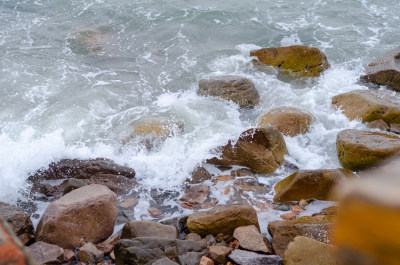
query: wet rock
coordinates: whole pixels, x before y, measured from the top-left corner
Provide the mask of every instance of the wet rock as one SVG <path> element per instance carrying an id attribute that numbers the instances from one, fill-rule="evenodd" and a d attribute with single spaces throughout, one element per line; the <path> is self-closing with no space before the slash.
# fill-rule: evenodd
<path id="1" fill-rule="evenodd" d="M 232 249 L 228 247 L 222 246 L 209 246 L 207 249 L 207 253 L 209 258 L 210 258 L 214 261 L 221 264 L 225 264 L 228 260 L 228 255 L 231 253 Z"/>
<path id="2" fill-rule="evenodd" d="M 357 90 L 332 97 L 332 103 L 338 108 L 342 109 L 344 114 L 351 120 L 360 119 L 364 122 L 370 122 L 381 119 L 388 124 L 396 123 L 400 123 L 400 107 L 399 94 L 393 95 L 395 92 L 380 90 Z"/>
<path id="3" fill-rule="evenodd" d="M 135 136 L 153 137 L 158 138 L 164 138 L 168 137 L 173 136 L 184 131 L 184 127 L 183 123 L 166 120 L 158 119 L 151 120 L 142 120 L 138 122 L 134 125 L 132 135 Z"/>
<path id="4" fill-rule="evenodd" d="M 249 56 L 254 56 L 258 58 L 259 62 L 268 65 L 276 67 L 282 71 L 288 73 L 290 73 L 296 76 L 300 76 L 317 77 L 330 66 L 326 57 L 319 49 L 298 45 L 293 46 L 273 48 L 267 48 L 251 51 Z"/>
<path id="5" fill-rule="evenodd" d="M 400 124 L 393 124 L 393 122 L 390 126 L 390 132 L 398 134 L 400 134 Z"/>
<path id="6" fill-rule="evenodd" d="M 280 204 L 282 205 L 276 205 L 278 206 L 274 207 L 275 210 L 282 211 L 289 211 L 290 209 L 290 207 L 289 206 L 285 204 Z"/>
<path id="7" fill-rule="evenodd" d="M 101 185 L 93 184 L 74 190 L 55 201 L 50 203 L 42 217 L 36 231 L 36 241 L 42 241 L 60 246 L 60 247 L 73 249 L 86 242 L 92 242 L 96 243 L 110 236 L 113 231 L 116 218 L 116 195 L 109 189 L 105 186 Z"/>
<path id="8" fill-rule="evenodd" d="M 131 208 L 135 207 L 138 203 L 139 202 L 139 198 L 128 198 L 124 200 L 119 204 L 120 207 L 125 208 Z"/>
<path id="9" fill-rule="evenodd" d="M 249 225 L 255 225 L 258 229 L 259 227 L 256 211 L 250 205 L 244 204 L 235 204 L 229 205 L 217 206 L 208 211 L 198 212 L 190 215 L 187 221 L 187 224 L 190 232 L 205 236 L 209 234 L 216 235 L 220 233 L 232 235 L 234 231 L 237 227 Z"/>
<path id="10" fill-rule="evenodd" d="M 188 233 L 190 234 L 186 235 L 185 240 L 200 241 L 202 240 L 201 236 L 195 233 Z"/>
<path id="11" fill-rule="evenodd" d="M 153 262 L 162 258 L 168 258 L 176 261 L 181 254 L 191 252 L 196 252 L 200 255 L 204 255 L 206 247 L 206 243 L 202 242 L 190 241 L 174 239 L 150 238 L 142 238 L 137 238 L 132 240 L 124 239 L 120 240 L 116 245 L 114 251 L 115 251 L 116 265 L 133 264 L 141 265 L 150 264 Z M 197 263 L 199 262 L 201 256 L 198 256 Z"/>
<path id="12" fill-rule="evenodd" d="M 89 264 L 95 264 L 103 262 L 104 258 L 104 252 L 103 252 L 96 248 L 94 244 L 92 243 L 87 243 L 79 249 L 78 256 L 79 260 L 84 263 Z"/>
<path id="13" fill-rule="evenodd" d="M 213 96 L 222 98 L 228 100 L 230 100 L 237 104 L 242 108 L 251 108 L 259 103 L 259 95 L 252 81 L 248 79 L 243 77 L 230 75 L 224 76 L 219 76 L 206 80 L 204 79 L 199 81 L 199 94 L 205 96 Z"/>
<path id="14" fill-rule="evenodd" d="M 275 185 L 275 191 L 274 202 L 297 201 L 304 199 L 310 199 L 312 198 L 320 200 L 335 200 L 335 196 L 332 192 L 333 190 L 338 184 L 348 180 L 356 179 L 357 177 L 355 174 L 348 170 L 339 168 L 340 169 L 328 170 L 301 170 L 296 172 L 282 180 Z"/>
<path id="15" fill-rule="evenodd" d="M 313 115 L 304 110 L 298 108 L 282 106 L 280 107 L 276 107 L 269 110 L 260 114 L 256 121 L 257 126 L 261 127 L 267 125 L 271 125 L 276 127 L 282 134 L 293 137 L 299 134 L 304 134 L 308 132 L 310 126 L 315 119 Z"/>
<path id="16" fill-rule="evenodd" d="M 312 239 L 307 237 L 297 236 L 288 246 L 284 254 L 284 264 L 287 265 L 335 265 L 340 264 L 337 255 L 337 249 L 335 246 L 323 243 Z"/>
<path id="17" fill-rule="evenodd" d="M 272 173 L 284 163 L 284 155 L 288 154 L 287 148 L 282 135 L 274 126 L 265 126 L 265 127 L 255 128 L 247 130 L 241 134 L 237 142 L 233 145 L 231 141 L 221 149 L 222 153 L 220 159 L 216 158 L 211 159 L 208 161 L 215 164 L 230 165 L 239 165 L 249 167 L 254 172 L 260 174 L 267 174 Z"/>
<path id="18" fill-rule="evenodd" d="M 254 177 L 256 179 L 257 179 L 255 175 L 251 172 L 252 171 L 246 168 L 239 168 L 241 169 L 233 170 L 231 172 L 231 176 L 236 177 L 247 177 L 245 176 Z"/>
<path id="19" fill-rule="evenodd" d="M 33 258 L 28 248 L 24 246 L 20 240 L 13 232 L 13 230 L 9 224 L 0 216 L 0 263 L 6 265 L 37 265 L 37 262 Z"/>
<path id="20" fill-rule="evenodd" d="M 149 214 L 154 218 L 158 218 L 162 217 L 162 211 L 154 207 L 149 207 L 148 210 Z"/>
<path id="21" fill-rule="evenodd" d="M 76 179 L 74 178 L 70 178 L 65 185 L 65 186 L 63 194 L 64 195 L 72 191 L 73 190 L 80 188 L 87 185 L 83 180 Z"/>
<path id="22" fill-rule="evenodd" d="M 43 242 L 36 242 L 29 247 L 30 250 L 34 259 L 40 264 L 46 264 L 51 265 L 62 264 L 64 261 L 64 250 L 56 245 L 50 244 Z"/>
<path id="23" fill-rule="evenodd" d="M 274 221 L 269 223 L 268 228 L 269 233 L 272 235 L 272 247 L 276 255 L 283 256 L 284 252 L 286 249 L 289 243 L 293 241 L 295 237 L 300 236 L 305 236 L 324 243 L 330 243 L 330 233 L 332 232 L 334 224 L 334 216 L 318 216 L 312 217 L 308 216 L 304 216 L 290 221 Z"/>
<path id="24" fill-rule="evenodd" d="M 283 265 L 283 261 L 281 257 L 279 257 L 281 256 L 260 254 L 253 252 L 238 249 L 233 251 L 232 252 L 229 256 L 229 260 L 230 258 L 235 264 L 242 265 Z"/>
<path id="25" fill-rule="evenodd" d="M 203 252 L 190 252 L 184 253 L 178 256 L 177 261 L 179 264 L 184 265 L 198 265 L 201 258 L 205 253 L 205 251 L 201 251 Z"/>
<path id="26" fill-rule="evenodd" d="M 339 160 L 342 166 L 353 171 L 360 170 L 373 166 L 394 155 L 400 151 L 400 137 L 390 134 L 367 131 L 355 130 L 342 130 L 337 136 L 337 152 Z"/>
<path id="27" fill-rule="evenodd" d="M 119 165 L 110 160 L 99 158 L 97 159 L 82 160 L 74 159 L 64 159 L 56 163 L 51 163 L 48 168 L 39 170 L 33 175 L 28 178 L 28 180 L 32 185 L 32 195 L 39 193 L 44 193 L 48 197 L 53 196 L 58 199 L 63 193 L 67 185 L 67 181 L 64 181 L 61 185 L 43 187 L 42 181 L 53 180 L 67 180 L 72 178 L 80 180 L 87 184 L 98 184 L 105 185 L 117 194 L 126 194 L 137 184 L 133 179 L 135 175 L 134 169 Z M 43 190 L 45 187 L 45 193 Z"/>
<path id="28" fill-rule="evenodd" d="M 34 228 L 30 216 L 20 209 L 16 207 L 0 202 L 0 215 L 3 219 L 9 223 L 12 228 L 14 232 L 22 242 L 23 244 L 27 244 L 31 243 L 34 239 Z"/>
<path id="29" fill-rule="evenodd" d="M 381 57 L 370 63 L 366 68 L 366 74 L 363 76 L 361 76 L 361 79 L 367 82 L 371 82 L 380 85 L 384 85 L 391 89 L 396 91 L 400 91 L 400 46 L 386 53 Z"/>
<path id="30" fill-rule="evenodd" d="M 179 217 L 175 217 L 170 219 L 164 220 L 160 222 L 161 224 L 174 226 L 177 230 L 179 235 L 179 239 L 184 239 L 186 234 L 189 234 L 190 232 L 187 226 L 187 222 L 188 216 L 181 216 Z"/>
<path id="31" fill-rule="evenodd" d="M 203 167 L 198 167 L 197 169 L 192 172 L 191 179 L 187 182 L 191 184 L 196 184 L 201 183 L 212 178 L 212 175 Z"/>
<path id="32" fill-rule="evenodd" d="M 94 28 L 85 28 L 87 29 L 82 29 L 74 33 L 67 39 L 69 47 L 74 53 L 79 54 L 98 53 L 104 50 L 104 48 L 111 39 L 111 33 L 100 29 Z"/>
<path id="33" fill-rule="evenodd" d="M 179 265 L 178 263 L 174 262 L 171 260 L 167 258 L 163 258 L 163 259 L 158 260 L 151 265 Z"/>
<path id="34" fill-rule="evenodd" d="M 368 124 L 368 128 L 375 129 L 377 129 L 385 131 L 389 131 L 390 128 L 386 122 L 381 119 L 377 120 L 375 120 L 371 122 Z"/>
<path id="35" fill-rule="evenodd" d="M 302 199 L 299 201 L 299 205 L 304 208 L 305 207 L 310 204 L 308 202 L 308 201 L 304 199 Z"/>
<path id="36" fill-rule="evenodd" d="M 297 217 L 295 213 L 291 212 L 289 213 L 287 213 L 280 215 L 280 219 L 281 218 L 286 221 L 297 219 L 295 218 Z"/>
<path id="37" fill-rule="evenodd" d="M 200 259 L 200 264 L 198 265 L 214 265 L 213 259 L 212 261 L 210 258 L 209 258 L 205 256 L 202 256 L 201 261 Z"/>
<path id="38" fill-rule="evenodd" d="M 241 248 L 252 251 L 257 252 L 268 253 L 272 253 L 272 252 L 269 247 L 269 245 L 265 244 L 264 237 L 254 225 L 250 225 L 252 226 L 248 226 L 240 227 L 236 228 L 233 234 L 233 237 L 239 241 L 239 244 Z"/>
<path id="39" fill-rule="evenodd" d="M 108 238 L 108 239 L 101 243 L 97 244 L 97 249 L 98 249 L 106 254 L 108 254 L 113 250 L 115 245 L 120 238 L 120 235 L 118 234 L 116 234 L 112 236 Z"/>
<path id="40" fill-rule="evenodd" d="M 184 196 L 179 199 L 181 201 L 183 201 L 189 203 L 196 203 L 201 204 L 205 202 L 206 198 L 209 194 L 210 193 L 210 189 L 207 185 L 201 184 L 199 185 L 192 186 L 185 192 Z"/>
<path id="41" fill-rule="evenodd" d="M 130 239 L 140 237 L 154 237 L 168 239 L 177 239 L 178 233 L 176 227 L 169 225 L 165 225 L 160 223 L 148 221 L 128 221 L 124 226 L 122 230 L 121 239 Z"/>

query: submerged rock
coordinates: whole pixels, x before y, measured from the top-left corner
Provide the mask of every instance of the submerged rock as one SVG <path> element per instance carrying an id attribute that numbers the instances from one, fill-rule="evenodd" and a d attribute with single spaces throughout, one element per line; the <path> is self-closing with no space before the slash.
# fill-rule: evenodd
<path id="1" fill-rule="evenodd" d="M 30 216 L 20 209 L 11 205 L 0 202 L 0 215 L 3 219 L 9 223 L 14 232 L 22 242 L 23 244 L 27 244 L 31 243 L 34 239 L 34 228 Z"/>
<path id="2" fill-rule="evenodd" d="M 165 225 L 160 223 L 148 221 L 138 221 L 130 221 L 125 224 L 122 230 L 121 239 L 131 239 L 139 237 L 152 237 L 170 239 L 177 239 L 178 233 L 177 228 L 173 226 L 169 225 Z"/>
<path id="3" fill-rule="evenodd" d="M 229 205 L 217 206 L 208 211 L 193 213 L 195 214 L 190 215 L 187 221 L 188 228 L 190 232 L 199 234 L 204 237 L 209 234 L 216 235 L 220 233 L 232 235 L 234 231 L 237 227 L 249 225 L 255 225 L 258 229 L 259 227 L 256 211 L 250 205 L 244 204 L 235 204 Z"/>
<path id="4" fill-rule="evenodd" d="M 360 77 L 362 80 L 380 85 L 384 85 L 391 89 L 396 91 L 400 91 L 400 46 L 388 52 L 381 57 L 370 63 L 366 68 L 366 74 Z"/>
<path id="5" fill-rule="evenodd" d="M 183 201 L 187 203 L 196 204 L 201 204 L 205 202 L 206 198 L 210 193 L 210 189 L 207 185 L 201 184 L 199 185 L 195 185 L 191 187 L 185 192 L 184 196 L 179 199 L 181 201 Z"/>
<path id="6" fill-rule="evenodd" d="M 340 162 L 343 167 L 354 171 L 364 169 L 372 166 L 394 155 L 400 151 L 400 137 L 391 134 L 374 132 L 369 131 L 355 130 L 348 129 L 340 132 L 337 136 L 337 154 Z"/>
<path id="7" fill-rule="evenodd" d="M 224 76 L 219 76 L 206 80 L 204 79 L 199 81 L 199 94 L 205 96 L 213 96 L 222 98 L 228 100 L 230 100 L 237 104 L 242 108 L 251 108 L 258 105 L 260 97 L 257 90 L 254 85 L 252 81 L 248 79 L 243 77 L 230 75 Z"/>
<path id="8" fill-rule="evenodd" d="M 257 126 L 261 127 L 267 125 L 271 125 L 276 127 L 279 131 L 285 135 L 293 137 L 299 134 L 303 134 L 308 132 L 310 126 L 315 119 L 311 114 L 306 111 L 302 110 L 298 108 L 281 106 L 281 107 L 272 108 L 266 112 L 262 113 L 256 120 Z"/>
<path id="9" fill-rule="evenodd" d="M 36 235 L 36 241 L 42 241 L 60 246 L 60 247 L 72 249 L 81 246 L 82 243 L 91 242 L 96 243 L 103 239 L 108 238 L 113 232 L 117 214 L 116 205 L 116 195 L 109 189 L 105 186 L 101 185 L 93 184 L 72 191 L 49 205 L 43 215 L 37 228 Z"/>
<path id="10" fill-rule="evenodd" d="M 295 237 L 300 236 L 305 236 L 324 243 L 330 243 L 331 237 L 331 233 L 333 229 L 334 225 L 334 216 L 317 216 L 313 217 L 307 216 L 303 216 L 305 217 L 300 217 L 294 220 L 286 221 L 276 221 L 270 222 L 268 226 L 268 230 L 272 237 L 272 247 L 276 255 L 283 257 L 285 251 L 289 243 L 293 241 Z"/>
<path id="11" fill-rule="evenodd" d="M 30 250 L 34 259 L 40 264 L 53 265 L 63 264 L 64 260 L 64 250 L 56 245 L 50 244 L 41 241 L 35 243 L 30 246 L 29 247 Z"/>
<path id="12" fill-rule="evenodd" d="M 301 170 L 296 172 L 277 183 L 274 188 L 275 190 L 274 202 L 299 201 L 302 199 L 310 199 L 312 198 L 320 200 L 336 200 L 335 195 L 331 193 L 338 183 L 352 179 L 357 179 L 357 176 L 349 170 L 338 168 L 340 169 L 328 170 Z"/>
<path id="13" fill-rule="evenodd" d="M 332 102 L 337 108 L 341 108 L 346 116 L 351 120 L 360 119 L 364 122 L 370 122 L 381 119 L 390 125 L 392 123 L 400 123 L 400 95 L 394 92 L 382 90 L 356 90 L 349 92 L 332 97 Z"/>
<path id="14" fill-rule="evenodd" d="M 188 180 L 188 183 L 193 184 L 197 184 L 202 182 L 208 180 L 212 179 L 212 175 L 203 167 L 198 167 L 192 172 L 191 177 L 192 178 Z"/>
<path id="15" fill-rule="evenodd" d="M 283 261 L 282 257 L 274 255 L 268 255 L 237 249 L 236 248 L 229 256 L 229 257 L 235 264 L 242 265 L 283 265 Z"/>
<path id="16" fill-rule="evenodd" d="M 111 33 L 106 31 L 95 28 L 85 28 L 87 29 L 82 29 L 72 34 L 67 40 L 70 48 L 74 53 L 78 54 L 97 53 L 103 51 L 105 46 L 111 39 Z"/>
<path id="17" fill-rule="evenodd" d="M 282 135 L 274 126 L 266 126 L 265 127 L 255 128 L 247 130 L 241 134 L 234 146 L 230 140 L 227 145 L 222 148 L 221 158 L 212 158 L 208 162 L 220 165 L 239 165 L 248 167 L 254 172 L 260 174 L 267 174 L 272 173 L 284 163 L 284 155 L 288 154 L 288 151 Z"/>
<path id="18" fill-rule="evenodd" d="M 330 66 L 326 57 L 319 49 L 298 45 L 293 46 L 273 48 L 264 48 L 250 52 L 250 56 L 256 56 L 261 63 L 276 67 L 282 71 L 290 73 L 299 76 L 317 77 L 324 71 L 330 67 Z"/>

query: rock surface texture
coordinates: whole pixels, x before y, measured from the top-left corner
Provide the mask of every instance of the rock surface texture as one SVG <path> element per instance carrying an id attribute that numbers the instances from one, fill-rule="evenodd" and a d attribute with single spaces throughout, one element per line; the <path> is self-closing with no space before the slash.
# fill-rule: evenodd
<path id="1" fill-rule="evenodd" d="M 64 250 L 56 245 L 50 244 L 43 242 L 37 242 L 28 247 L 30 250 L 34 259 L 40 264 L 54 265 L 58 264 L 62 264 L 64 261 Z"/>
<path id="2" fill-rule="evenodd" d="M 366 68 L 366 74 L 361 77 L 362 80 L 380 85 L 384 85 L 396 91 L 400 91 L 400 46 L 388 52 L 381 57 L 370 63 Z"/>
<path id="3" fill-rule="evenodd" d="M 337 137 L 337 154 L 340 162 L 343 167 L 353 171 L 365 169 L 379 163 L 400 151 L 400 137 L 390 134 L 375 132 L 349 129 L 340 132 Z"/>
<path id="4" fill-rule="evenodd" d="M 234 264 L 243 265 L 283 265 L 283 261 L 282 257 L 274 255 L 268 255 L 237 249 L 236 248 L 229 256 L 230 259 L 236 263 Z"/>
<path id="5" fill-rule="evenodd" d="M 272 252 L 270 248 L 268 240 L 264 237 L 254 225 L 250 225 L 252 226 L 245 226 L 236 228 L 233 234 L 233 237 L 238 240 L 240 247 L 244 249 L 256 252 L 268 253 L 272 253 Z M 267 242 L 264 241 L 266 240 Z"/>
<path id="6" fill-rule="evenodd" d="M 122 230 L 121 239 L 131 239 L 139 237 L 153 237 L 169 239 L 177 239 L 178 233 L 177 228 L 173 226 L 149 221 L 128 221 L 124 226 Z"/>
<path id="7" fill-rule="evenodd" d="M 261 63 L 272 66 L 276 67 L 282 71 L 287 72 L 300 76 L 317 77 L 330 66 L 326 57 L 319 49 L 298 45 L 293 46 L 273 48 L 266 48 L 255 50 L 250 52 L 250 56 L 256 56 Z"/>
<path id="8" fill-rule="evenodd" d="M 10 205 L 0 202 L 0 215 L 3 219 L 9 223 L 12 228 L 14 233 L 19 237 L 23 244 L 31 243 L 34 239 L 34 228 L 30 216 L 20 209 L 14 206 Z"/>
<path id="9" fill-rule="evenodd" d="M 60 246 L 60 247 L 72 249 L 78 247 L 87 242 L 91 242 L 96 243 L 103 239 L 107 238 L 112 234 L 116 218 L 116 195 L 109 189 L 105 186 L 101 185 L 93 184 L 74 190 L 53 202 L 48 206 L 37 228 L 36 235 L 36 241 L 42 241 Z"/>
<path id="10" fill-rule="evenodd" d="M 250 205 L 244 204 L 235 204 L 229 205 L 217 206 L 208 211 L 198 212 L 193 214 L 188 217 L 187 224 L 189 229 L 191 233 L 196 233 L 204 237 L 209 234 L 216 235 L 220 233 L 232 235 L 234 231 L 237 227 L 251 225 L 255 225 L 258 229 L 259 227 L 256 211 Z"/>
<path id="11" fill-rule="evenodd" d="M 272 173 L 284 163 L 284 155 L 288 154 L 288 151 L 282 135 L 274 126 L 266 126 L 264 127 L 249 129 L 242 133 L 237 141 L 234 145 L 229 141 L 227 145 L 222 148 L 221 159 L 216 158 L 210 159 L 208 162 L 221 165 L 239 165 L 249 167 L 254 172 L 260 174 L 267 174 Z"/>
<path id="12" fill-rule="evenodd" d="M 341 108 L 346 116 L 351 120 L 360 119 L 364 122 L 370 122 L 381 119 L 388 124 L 396 123 L 400 123 L 400 95 L 394 92 L 383 90 L 357 90 L 346 93 L 337 95 L 332 98 L 332 102 L 337 108 Z"/>
<path id="13" fill-rule="evenodd" d="M 252 81 L 248 79 L 243 77 L 230 75 L 224 76 L 218 76 L 207 80 L 205 79 L 199 81 L 199 94 L 205 96 L 213 96 L 222 98 L 228 100 L 230 100 L 237 104 L 242 108 L 251 108 L 258 105 L 260 97 Z"/>
<path id="14" fill-rule="evenodd" d="M 315 119 L 311 114 L 306 111 L 302 110 L 298 108 L 281 106 L 273 108 L 261 114 L 256 120 L 257 126 L 261 127 L 266 125 L 270 125 L 274 126 L 283 134 L 291 137 L 308 132 L 310 126 Z"/>
<path id="15" fill-rule="evenodd" d="M 301 170 L 296 172 L 277 183 L 274 188 L 276 194 L 274 197 L 275 202 L 295 201 L 299 201 L 302 199 L 310 199 L 312 198 L 320 200 L 335 200 L 336 198 L 332 192 L 336 185 L 347 180 L 357 179 L 357 176 L 349 170 L 338 168 L 340 169 L 328 170 Z"/>

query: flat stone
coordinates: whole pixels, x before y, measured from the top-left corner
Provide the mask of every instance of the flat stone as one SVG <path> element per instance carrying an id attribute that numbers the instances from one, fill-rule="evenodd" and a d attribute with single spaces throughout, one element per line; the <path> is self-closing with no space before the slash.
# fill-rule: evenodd
<path id="1" fill-rule="evenodd" d="M 189 203 L 196 203 L 201 204 L 205 202 L 206 198 L 209 194 L 210 193 L 210 189 L 207 185 L 201 184 L 200 185 L 196 185 L 192 186 L 185 192 L 184 196 L 179 199 L 181 201 L 183 201 Z"/>
<path id="2" fill-rule="evenodd" d="M 164 259 L 160 259 L 156 261 L 153 263 L 151 264 L 154 265 L 179 265 L 179 264 L 167 258 L 162 258 Z"/>
<path id="3" fill-rule="evenodd" d="M 64 195 L 72 191 L 73 190 L 80 188 L 87 185 L 83 180 L 73 178 L 69 178 L 67 182 L 64 189 L 63 195 Z"/>
<path id="4" fill-rule="evenodd" d="M 203 182 L 212 178 L 212 175 L 203 167 L 198 167 L 192 172 L 191 179 L 188 180 L 188 183 L 193 184 L 197 184 Z"/>
<path id="5" fill-rule="evenodd" d="M 233 234 L 233 237 L 239 241 L 240 246 L 244 249 L 256 252 L 268 253 L 272 253 L 271 249 L 265 244 L 264 237 L 254 225 L 249 225 L 251 226 L 245 226 L 236 228 Z"/>
<path id="6" fill-rule="evenodd" d="M 232 249 L 228 247 L 222 246 L 209 246 L 207 249 L 207 253 L 209 258 L 210 258 L 214 261 L 221 264 L 225 264 L 228 260 L 228 255 L 231 253 Z"/>
<path id="7" fill-rule="evenodd" d="M 64 260 L 64 250 L 56 245 L 50 244 L 43 242 L 37 242 L 28 247 L 30 250 L 34 259 L 40 264 L 45 264 L 52 265 L 63 264 Z"/>
<path id="8" fill-rule="evenodd" d="M 234 264 L 243 265 L 283 265 L 283 261 L 282 257 L 274 255 L 270 255 L 260 254 L 253 252 L 237 249 L 236 249 L 229 255 L 229 259 L 236 263 Z"/>
<path id="9" fill-rule="evenodd" d="M 371 122 L 368 124 L 368 128 L 374 129 L 378 129 L 384 131 L 389 131 L 390 128 L 386 122 L 381 119 L 377 120 L 375 120 Z"/>
<path id="10" fill-rule="evenodd" d="M 297 219 L 295 218 L 297 217 L 295 213 L 291 212 L 289 213 L 287 213 L 280 215 L 280 219 L 281 218 L 286 221 Z"/>
<path id="11" fill-rule="evenodd" d="M 178 233 L 177 228 L 173 226 L 169 225 L 165 225 L 160 223 L 148 221 L 139 221 L 133 220 L 135 221 L 130 221 L 125 224 L 122 230 L 121 239 L 131 239 L 139 237 L 152 237 L 168 239 L 177 239 Z"/>
<path id="12" fill-rule="evenodd" d="M 104 252 L 103 252 L 96 248 L 94 244 L 92 243 L 87 243 L 79 249 L 78 256 L 79 260 L 84 263 L 89 264 L 95 264 L 103 262 L 104 258 Z"/>

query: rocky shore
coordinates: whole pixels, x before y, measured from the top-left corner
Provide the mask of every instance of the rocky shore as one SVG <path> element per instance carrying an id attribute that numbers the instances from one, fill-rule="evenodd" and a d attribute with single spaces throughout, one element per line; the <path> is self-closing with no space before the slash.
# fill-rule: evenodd
<path id="1" fill-rule="evenodd" d="M 381 173 L 372 170 L 387 165 L 400 151 L 400 96 L 397 92 L 400 86 L 400 51 L 398 47 L 370 64 L 362 81 L 387 86 L 387 90 L 357 90 L 332 97 L 332 107 L 342 111 L 350 120 L 357 119 L 367 124 L 368 128 L 344 130 L 337 134 L 337 157 L 343 168 L 310 170 L 297 170 L 271 187 L 257 181 L 259 176 L 267 177 L 289 161 L 284 158 L 290 155 L 284 138 L 307 133 L 316 118 L 313 114 L 299 108 L 282 106 L 264 110 L 254 122 L 254 127 L 243 132 L 240 136 L 215 150 L 216 156 L 207 160 L 188 177 L 183 194 L 152 194 L 155 202 L 148 207 L 148 215 L 137 219 L 134 214 L 141 188 L 135 179 L 135 169 L 101 158 L 87 160 L 65 159 L 51 163 L 48 167 L 33 173 L 26 179 L 32 188 L 24 195 L 29 203 L 16 206 L 0 203 L 0 264 L 105 264 L 203 265 L 222 264 L 232 265 L 283 264 L 287 265 L 372 264 L 399 264 L 400 257 L 398 201 L 392 202 L 385 191 L 395 198 L 399 196 L 393 191 L 398 181 L 391 187 L 386 187 L 391 181 L 379 177 Z M 318 78 L 329 66 L 326 56 L 316 48 L 300 46 L 259 49 L 250 53 L 257 67 L 274 67 L 291 78 Z M 199 95 L 214 97 L 234 102 L 245 112 L 258 105 L 260 97 L 252 80 L 242 77 L 225 75 L 199 81 Z M 184 123 L 147 119 L 134 124 L 132 136 L 125 140 L 127 145 L 134 138 L 140 138 L 144 148 L 153 149 L 168 138 L 184 132 Z M 181 210 L 190 210 L 192 214 L 179 216 L 169 214 L 157 201 L 166 198 L 179 202 Z M 30 215 L 37 208 L 36 201 L 48 204 L 35 230 Z M 273 210 L 284 212 L 278 220 L 271 220 L 266 224 L 259 222 L 258 214 L 269 214 Z M 318 201 L 331 201 L 335 205 L 310 214 L 313 202 Z M 222 168 L 230 174 L 212 175 L 205 166 Z M 230 198 L 223 206 L 212 193 L 220 192 Z M 261 195 L 274 194 L 273 201 L 268 201 Z M 368 183 L 360 180 L 369 172 Z M 372 181 L 376 190 L 369 188 Z M 377 232 L 367 231 L 372 226 Z"/>

